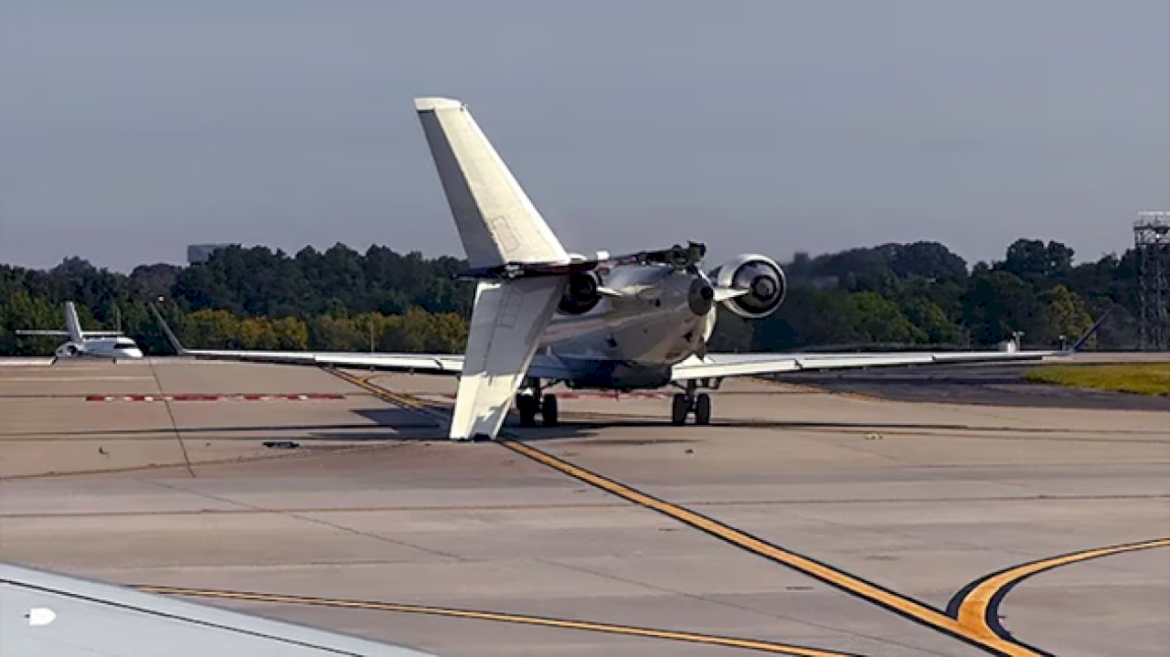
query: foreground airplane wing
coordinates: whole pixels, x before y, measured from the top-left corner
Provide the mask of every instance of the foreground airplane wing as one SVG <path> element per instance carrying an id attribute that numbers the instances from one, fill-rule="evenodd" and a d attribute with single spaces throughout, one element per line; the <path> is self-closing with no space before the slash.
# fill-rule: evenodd
<path id="1" fill-rule="evenodd" d="M 176 657 L 215 655 L 259 655 L 289 657 L 352 655 L 391 657 L 435 657 L 430 654 L 287 623 L 265 619 L 223 609 L 8 564 L 0 563 L 0 653 L 6 657 L 94 657 L 140 657 L 148 655 L 166 655 Z"/>
<path id="2" fill-rule="evenodd" d="M 770 354 L 765 353 L 733 354 L 708 353 L 703 359 L 692 357 L 674 366 L 672 370 L 672 380 L 681 381 L 699 379 L 815 371 L 855 369 L 888 366 L 937 365 L 970 363 L 1014 362 L 1036 360 L 1067 353 L 1058 351 L 969 351 L 965 352 L 923 352 Z"/>

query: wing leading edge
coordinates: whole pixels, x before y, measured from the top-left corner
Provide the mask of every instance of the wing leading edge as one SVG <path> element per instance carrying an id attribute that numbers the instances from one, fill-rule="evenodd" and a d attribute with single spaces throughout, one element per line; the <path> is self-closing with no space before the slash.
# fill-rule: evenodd
<path id="1" fill-rule="evenodd" d="M 448 354 L 388 353 L 334 352 L 186 349 L 154 305 L 149 304 L 151 310 L 171 345 L 179 355 L 198 359 L 297 365 L 369 368 L 381 370 L 456 375 L 460 373 L 463 362 L 463 356 Z"/>
<path id="2" fill-rule="evenodd" d="M 701 359 L 693 356 L 672 368 L 673 381 L 683 381 L 697 379 L 815 371 L 857 369 L 877 367 L 1032 361 L 1068 353 L 1059 351 L 967 351 L 963 352 L 896 352 L 874 353 L 798 354 L 724 354 L 712 353 Z"/>
<path id="3" fill-rule="evenodd" d="M 329 632 L 116 586 L 8 564 L 0 563 L 0 652 L 6 657 L 29 657 L 47 655 L 58 657 L 134 657 L 163 654 L 178 657 L 210 655 L 265 655 L 285 657 L 340 655 L 391 657 L 436 657 L 432 654 Z"/>

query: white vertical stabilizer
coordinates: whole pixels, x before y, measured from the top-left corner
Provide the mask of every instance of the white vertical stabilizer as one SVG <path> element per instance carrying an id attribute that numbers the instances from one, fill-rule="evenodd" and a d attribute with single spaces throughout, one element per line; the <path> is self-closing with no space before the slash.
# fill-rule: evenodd
<path id="1" fill-rule="evenodd" d="M 71 300 L 64 303 L 64 311 L 67 331 L 71 340 L 77 343 L 81 343 L 84 339 L 77 312 L 74 304 Z"/>
<path id="2" fill-rule="evenodd" d="M 415 103 L 433 159 L 471 267 L 493 266 L 509 262 L 568 262 L 567 253 L 461 101 L 443 98 L 417 98 Z"/>

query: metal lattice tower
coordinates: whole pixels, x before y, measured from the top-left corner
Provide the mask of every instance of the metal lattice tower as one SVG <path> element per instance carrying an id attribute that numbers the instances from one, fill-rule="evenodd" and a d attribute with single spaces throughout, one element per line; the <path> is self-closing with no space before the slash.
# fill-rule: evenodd
<path id="1" fill-rule="evenodd" d="M 1141 350 L 1170 350 L 1170 212 L 1141 212 L 1134 226 L 1135 249 L 1138 263 L 1138 279 L 1141 310 Z"/>

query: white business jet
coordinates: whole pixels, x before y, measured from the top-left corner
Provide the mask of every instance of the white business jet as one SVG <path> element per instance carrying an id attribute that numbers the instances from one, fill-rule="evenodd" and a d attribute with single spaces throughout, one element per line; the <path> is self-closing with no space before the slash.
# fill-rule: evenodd
<path id="1" fill-rule="evenodd" d="M 450 439 L 495 439 L 514 400 L 522 425 L 557 425 L 557 397 L 545 391 L 559 382 L 571 388 L 627 390 L 677 386 L 671 407 L 672 423 L 682 425 L 692 416 L 698 425 L 711 422 L 711 397 L 700 390 L 717 388 L 723 377 L 883 366 L 1033 360 L 1060 353 L 1052 351 L 923 352 L 851 354 L 709 354 L 705 345 L 715 326 L 717 303 L 744 318 L 764 318 L 776 311 L 786 296 L 786 278 L 780 266 L 766 255 L 740 255 L 707 272 L 700 268 L 706 247 L 698 243 L 613 257 L 603 251 L 590 258 L 568 252 L 531 202 L 461 101 L 443 98 L 419 98 L 416 109 L 471 268 L 460 276 L 477 284 L 465 355 L 192 350 L 183 347 L 154 311 L 179 354 L 200 358 L 308 365 L 368 368 L 459 376 L 458 389 L 449 432 Z"/>
<path id="2" fill-rule="evenodd" d="M 53 363 L 62 358 L 74 358 L 109 359 L 116 362 L 121 359 L 141 359 L 144 355 L 135 342 L 119 331 L 82 331 L 74 303 L 66 300 L 64 307 L 66 330 L 17 330 L 16 335 L 67 337 L 69 341 L 57 347 L 54 354 Z"/>

